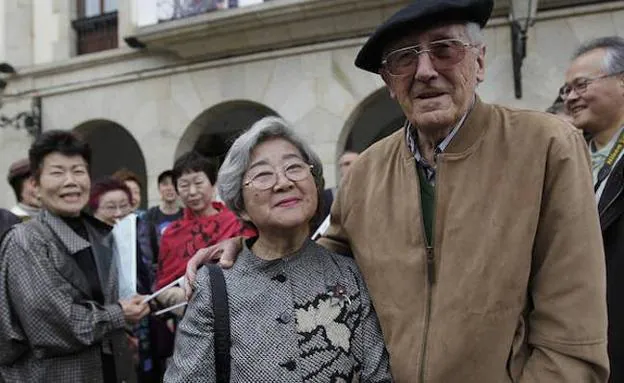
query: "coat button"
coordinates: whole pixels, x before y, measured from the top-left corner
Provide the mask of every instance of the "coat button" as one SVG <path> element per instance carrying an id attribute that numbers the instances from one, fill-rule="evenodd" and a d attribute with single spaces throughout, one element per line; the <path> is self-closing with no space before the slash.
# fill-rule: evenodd
<path id="1" fill-rule="evenodd" d="M 294 360 L 289 360 L 289 361 L 282 363 L 280 363 L 280 366 L 285 368 L 289 371 L 294 371 L 296 368 L 296 364 Z"/>
<path id="2" fill-rule="evenodd" d="M 272 278 L 272 280 L 278 281 L 278 282 L 282 283 L 286 281 L 286 276 L 282 274 L 279 274 Z"/>
<path id="3" fill-rule="evenodd" d="M 283 324 L 289 323 L 292 319 L 292 314 L 289 312 L 286 311 L 282 313 L 279 318 L 278 321 Z"/>

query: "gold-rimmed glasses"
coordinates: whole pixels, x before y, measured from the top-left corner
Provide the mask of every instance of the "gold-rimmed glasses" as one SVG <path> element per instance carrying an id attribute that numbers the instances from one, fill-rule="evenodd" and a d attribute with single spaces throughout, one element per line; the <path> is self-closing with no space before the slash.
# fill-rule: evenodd
<path id="1" fill-rule="evenodd" d="M 419 56 L 424 53 L 428 54 L 434 66 L 439 69 L 448 69 L 463 60 L 465 56 L 467 48 L 476 46 L 458 39 L 445 39 L 431 42 L 427 44 L 416 45 L 402 48 L 393 51 L 386 55 L 382 62 L 382 64 L 389 74 L 395 76 L 402 76 L 414 73 L 418 65 Z"/>

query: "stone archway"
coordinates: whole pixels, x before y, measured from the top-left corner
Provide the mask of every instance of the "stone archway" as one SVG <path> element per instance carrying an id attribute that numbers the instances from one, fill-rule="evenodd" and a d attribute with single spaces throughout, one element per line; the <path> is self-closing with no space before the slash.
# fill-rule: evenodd
<path id="1" fill-rule="evenodd" d="M 274 111 L 263 105 L 252 101 L 242 100 L 235 100 L 218 104 L 206 110 L 193 120 L 184 133 L 175 151 L 175 159 L 191 150 L 195 150 L 208 157 L 215 158 L 221 163 L 234 140 L 254 123 L 263 117 L 279 115 Z"/>
<path id="2" fill-rule="evenodd" d="M 357 152 L 361 152 L 377 141 L 389 135 L 397 130 L 403 125 L 405 118 L 400 106 L 390 96 L 387 88 L 383 87 L 374 92 L 366 98 L 356 107 L 347 120 L 343 129 L 341 136 L 341 144 L 338 145 L 338 149 L 337 158 L 343 152 L 347 150 L 352 150 Z"/>
<path id="3" fill-rule="evenodd" d="M 73 129 L 88 142 L 92 149 L 91 174 L 93 180 L 106 176 L 110 176 L 116 171 L 122 168 L 126 168 L 132 171 L 138 175 L 142 184 L 141 197 L 141 209 L 147 208 L 147 176 L 145 160 L 141 149 L 138 143 L 128 130 L 111 120 L 92 120 L 82 123 Z"/>

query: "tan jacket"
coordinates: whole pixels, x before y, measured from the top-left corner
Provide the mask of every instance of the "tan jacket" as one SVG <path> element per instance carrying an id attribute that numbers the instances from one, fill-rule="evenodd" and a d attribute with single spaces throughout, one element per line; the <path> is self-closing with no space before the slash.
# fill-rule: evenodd
<path id="1" fill-rule="evenodd" d="M 434 234 L 435 240 L 429 269 L 420 208 L 419 184 L 414 160 L 406 144 L 403 129 L 377 143 L 361 155 L 343 184 L 332 208 L 331 227 L 320 243 L 338 252 L 351 249 L 364 276 L 377 311 L 390 355 L 393 375 L 398 382 L 479 382 L 606 382 L 608 374 L 606 343 L 607 328 L 604 257 L 585 144 L 580 132 L 556 118 L 539 112 L 518 111 L 477 101 L 473 110 L 444 153 L 438 156 Z"/>

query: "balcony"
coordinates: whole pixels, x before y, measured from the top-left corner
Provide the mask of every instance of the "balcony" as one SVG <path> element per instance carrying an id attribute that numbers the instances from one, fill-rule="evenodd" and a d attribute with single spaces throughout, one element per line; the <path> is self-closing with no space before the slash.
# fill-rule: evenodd
<path id="1" fill-rule="evenodd" d="M 305 45 L 367 36 L 387 18 L 412 0 L 221 0 L 160 0 L 155 3 L 151 0 L 135 0 L 140 4 L 139 26 L 131 37 L 150 49 L 169 52 L 183 59 L 216 59 Z M 622 1 L 618 0 L 540 0 L 539 11 L 547 11 L 565 7 Z M 509 11 L 509 0 L 496 0 L 493 15 L 499 24 L 506 24 Z M 143 2 L 155 4 L 150 8 L 143 6 Z M 146 12 L 151 13 L 149 17 L 145 17 Z"/>
<path id="2" fill-rule="evenodd" d="M 247 6 L 244 0 L 238 0 L 236 8 L 230 8 L 215 12 L 202 12 L 184 17 L 172 17 L 164 23 L 160 15 L 161 22 L 140 26 L 132 36 L 150 49 L 170 52 L 184 59 L 216 59 L 252 53 L 344 39 L 366 35 L 390 15 L 408 2 L 408 0 L 273 0 Z"/>

